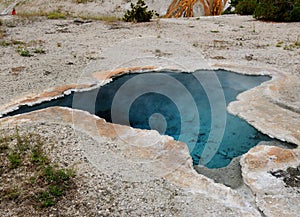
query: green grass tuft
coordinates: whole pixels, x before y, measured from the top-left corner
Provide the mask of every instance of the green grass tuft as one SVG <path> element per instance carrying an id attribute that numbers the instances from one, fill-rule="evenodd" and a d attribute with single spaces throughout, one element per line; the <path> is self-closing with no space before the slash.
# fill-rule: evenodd
<path id="1" fill-rule="evenodd" d="M 52 11 L 54 12 L 50 12 L 47 16 L 48 19 L 66 19 L 67 15 L 63 13 L 60 11 Z"/>
<path id="2" fill-rule="evenodd" d="M 47 52 L 41 48 L 36 48 L 36 50 L 35 48 L 33 52 L 37 54 L 44 54 Z"/>
<path id="3" fill-rule="evenodd" d="M 20 166 L 22 162 L 20 155 L 21 154 L 14 152 L 16 153 L 13 153 L 9 155 L 8 154 L 8 158 L 10 162 L 10 168 L 13 169 L 14 169 Z"/>
<path id="4" fill-rule="evenodd" d="M 17 52 L 18 52 L 20 56 L 25 57 L 31 57 L 32 56 L 27 48 L 21 47 L 20 46 L 17 50 Z"/>
<path id="5" fill-rule="evenodd" d="M 75 171 L 71 169 L 67 169 L 59 168 L 58 165 L 53 164 L 45 153 L 44 148 L 43 148 L 45 144 L 40 136 L 35 134 L 20 134 L 18 128 L 16 128 L 15 133 L 9 136 L 5 135 L 0 135 L 0 164 L 1 162 L 0 172 L 2 181 L 7 184 L 2 186 L 2 191 L 0 191 L 0 202 L 5 201 L 13 201 L 18 204 L 22 201 L 30 200 L 34 208 L 43 208 L 55 206 L 58 201 L 71 190 L 76 188 L 75 179 Z M 8 186 L 11 182 L 15 183 L 15 187 Z M 14 169 L 19 169 L 17 174 Z"/>

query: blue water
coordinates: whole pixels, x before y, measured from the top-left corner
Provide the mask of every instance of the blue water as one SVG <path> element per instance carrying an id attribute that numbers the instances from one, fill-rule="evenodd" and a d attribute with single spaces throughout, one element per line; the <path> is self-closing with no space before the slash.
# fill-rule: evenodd
<path id="1" fill-rule="evenodd" d="M 147 129 L 154 129 L 163 134 L 169 135 L 184 142 L 188 145 L 194 164 L 202 164 L 210 168 L 220 168 L 229 164 L 232 159 L 245 153 L 259 142 L 272 140 L 269 137 L 259 132 L 245 121 L 226 112 L 226 107 L 230 102 L 235 100 L 238 94 L 259 85 L 263 82 L 270 80 L 270 76 L 248 76 L 222 70 L 216 71 L 197 71 L 193 73 L 178 73 L 165 71 L 149 73 L 123 75 L 115 78 L 112 82 L 100 88 L 91 91 L 71 94 L 62 98 L 31 107 L 22 105 L 19 110 L 12 112 L 7 115 L 15 115 L 52 106 L 62 106 L 85 110 L 104 118 L 110 122 L 129 125 L 136 128 Z"/>

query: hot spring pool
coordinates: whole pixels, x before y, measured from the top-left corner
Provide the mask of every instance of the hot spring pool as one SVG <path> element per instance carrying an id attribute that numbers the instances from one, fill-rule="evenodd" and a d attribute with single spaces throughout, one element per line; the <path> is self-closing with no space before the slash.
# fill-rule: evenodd
<path id="1" fill-rule="evenodd" d="M 167 71 L 127 74 L 114 78 L 113 81 L 101 87 L 90 91 L 73 93 L 52 101 L 33 106 L 22 106 L 17 110 L 6 115 L 11 116 L 53 106 L 61 106 L 85 110 L 102 118 L 109 122 L 128 125 L 136 128 L 156 130 L 162 134 L 170 135 L 175 139 L 185 142 L 189 148 L 194 164 L 202 164 L 209 168 L 220 168 L 228 165 L 232 159 L 245 153 L 259 142 L 271 140 L 268 136 L 264 135 L 240 118 L 227 113 L 226 107 L 230 102 L 235 100 L 238 94 L 259 85 L 263 82 L 270 80 L 270 76 L 249 76 L 223 70 L 211 71 L 200 70 L 193 73 L 175 72 Z"/>

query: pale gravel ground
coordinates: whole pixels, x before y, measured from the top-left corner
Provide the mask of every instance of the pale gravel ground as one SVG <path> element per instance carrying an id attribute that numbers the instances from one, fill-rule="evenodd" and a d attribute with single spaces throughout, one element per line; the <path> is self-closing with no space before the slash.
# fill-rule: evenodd
<path id="1" fill-rule="evenodd" d="M 106 16 L 116 16 L 120 17 L 123 16 L 125 10 L 130 9 L 130 2 L 136 3 L 136 0 L 91 0 L 85 1 L 88 3 L 76 3 L 81 1 L 73 0 L 63 0 L 65 1 L 57 0 L 33 0 L 29 1 L 17 0 L 3 0 L 0 5 L 0 13 L 8 7 L 12 8 L 12 4 L 15 2 L 20 2 L 16 8 L 17 12 L 32 13 L 46 12 L 50 12 L 59 10 L 63 12 L 71 15 L 95 17 Z M 145 0 L 150 9 L 157 11 L 161 15 L 166 13 L 168 6 L 171 4 L 172 0 Z M 8 10 L 9 13 L 11 10 Z"/>
<path id="2" fill-rule="evenodd" d="M 41 47 L 45 50 L 47 54 L 35 54 L 31 58 L 22 57 L 16 52 L 17 46 L 0 47 L 0 57 L 1 61 L 0 78 L 1 85 L 0 90 L 0 104 L 7 103 L 16 98 L 33 93 L 38 93 L 50 87 L 73 83 L 78 83 L 79 78 L 85 71 L 85 67 L 99 61 L 98 70 L 107 69 L 107 64 L 116 69 L 118 60 L 105 56 L 106 50 L 115 46 L 119 43 L 124 43 L 129 47 L 134 41 L 149 37 L 175 40 L 180 42 L 184 50 L 193 49 L 197 52 L 202 53 L 209 64 L 218 63 L 238 64 L 253 67 L 271 67 L 282 71 L 287 74 L 300 75 L 300 49 L 296 48 L 292 51 L 283 49 L 284 46 L 295 42 L 300 36 L 300 23 L 268 23 L 256 21 L 249 17 L 228 16 L 223 17 L 177 20 L 163 20 L 142 24 L 94 22 L 80 25 L 76 25 L 72 20 L 46 20 L 42 18 L 35 18 L 29 21 L 25 21 L 20 18 L 5 18 L 4 23 L 10 26 L 16 25 L 16 27 L 3 27 L 6 31 L 6 40 L 12 39 L 27 42 L 40 40 L 42 44 L 29 47 L 29 51 Z M 153 54 L 157 48 L 168 54 L 170 49 L 172 53 L 174 48 L 167 44 L 160 44 L 161 48 L 152 47 Z M 11 72 L 13 68 L 22 66 L 26 68 L 17 74 Z M 282 47 L 275 47 L 279 40 L 283 42 Z M 252 60 L 248 61 L 246 56 L 253 55 Z M 177 50 L 178 54 L 170 53 L 177 56 L 181 50 Z M 133 39 L 129 44 L 128 39 Z M 220 31 L 215 33 L 210 31 Z"/>
<path id="3" fill-rule="evenodd" d="M 35 54 L 31 58 L 22 57 L 16 52 L 17 46 L 0 47 L 0 104 L 2 105 L 27 94 L 38 93 L 48 88 L 73 83 L 78 83 L 82 74 L 86 71 L 86 67 L 97 62 L 96 66 L 102 66 L 94 70 L 116 68 L 120 59 L 107 56 L 107 51 L 125 40 L 125 49 L 131 46 L 127 39 L 152 37 L 159 39 L 170 38 L 180 42 L 186 51 L 192 49 L 203 54 L 209 64 L 219 63 L 244 65 L 249 67 L 274 68 L 280 70 L 287 75 L 294 75 L 297 79 L 300 75 L 300 49 L 284 50 L 284 46 L 295 42 L 300 35 L 300 23 L 268 23 L 256 21 L 250 17 L 226 16 L 220 17 L 183 19 L 175 20 L 162 20 L 144 24 L 94 22 L 78 25 L 71 20 L 46 20 L 42 18 L 35 18 L 31 20 L 24 20 L 17 18 L 4 18 L 6 34 L 5 40 L 13 39 L 27 42 L 41 40 L 42 44 L 29 47 L 31 51 L 37 47 L 42 47 L 47 54 Z M 111 208 L 111 214 L 124 211 L 129 216 L 144 215 L 155 216 L 160 213 L 164 216 L 173 215 L 185 216 L 188 212 L 191 216 L 212 215 L 237 216 L 234 210 L 226 209 L 216 201 L 210 199 L 190 197 L 181 189 L 168 183 L 161 179 L 157 179 L 136 184 L 122 182 L 119 177 L 111 177 L 96 171 L 84 159 L 84 155 L 78 141 L 83 138 L 89 145 L 94 140 L 79 132 L 74 133 L 70 127 L 60 125 L 43 123 L 45 124 L 30 124 L 24 128 L 30 128 L 48 137 L 57 136 L 58 145 L 56 154 L 71 165 L 75 162 L 79 162 L 79 176 L 88 176 L 82 180 L 82 187 L 78 194 L 79 201 L 85 200 L 87 205 L 80 205 L 78 217 L 88 212 L 92 215 L 105 215 L 106 209 Z M 155 49 L 159 49 L 167 55 L 180 55 L 180 50 L 177 49 L 178 54 L 172 53 L 174 49 L 162 44 L 158 47 L 150 47 L 150 51 L 145 43 L 145 51 L 155 55 Z M 296 79 L 294 87 L 282 91 L 287 102 L 300 96 L 294 90 L 300 86 Z M 111 205 L 108 196 L 103 194 L 99 186 L 113 188 L 113 195 L 118 195 L 116 201 L 117 205 Z M 26 68 L 22 71 L 12 74 L 12 68 L 22 66 Z M 137 199 L 145 201 L 152 202 L 150 208 Z M 275 47 L 279 40 L 283 42 L 282 47 Z M 126 194 L 125 188 L 129 188 L 130 195 Z M 69 158 L 69 153 L 74 153 L 73 159 Z M 186 61 L 183 56 L 183 60 L 178 60 L 179 64 Z M 141 195 L 141 191 L 146 189 L 147 193 Z M 161 199 L 154 195 L 162 195 Z M 89 195 L 85 192 L 90 188 Z M 74 214 L 75 209 L 69 212 Z M 252 59 L 247 58 L 252 55 Z M 133 207 L 129 208 L 130 203 Z M 173 198 L 174 194 L 178 195 Z M 190 200 L 189 204 L 185 203 Z"/>

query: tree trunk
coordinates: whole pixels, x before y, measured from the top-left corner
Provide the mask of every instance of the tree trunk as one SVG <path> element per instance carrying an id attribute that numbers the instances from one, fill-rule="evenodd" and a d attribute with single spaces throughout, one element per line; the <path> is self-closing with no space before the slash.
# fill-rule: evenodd
<path id="1" fill-rule="evenodd" d="M 181 17 L 192 17 L 194 16 L 193 11 L 194 5 L 198 2 L 200 2 L 203 7 L 204 13 L 205 16 L 220 15 L 223 11 L 224 7 L 226 4 L 228 0 L 173 0 L 173 1 L 169 7 L 165 16 L 165 17 L 169 18 L 174 17 L 176 18 Z"/>

